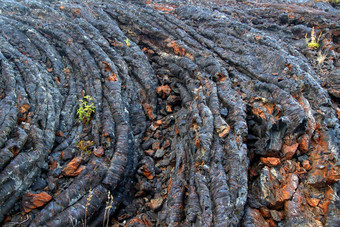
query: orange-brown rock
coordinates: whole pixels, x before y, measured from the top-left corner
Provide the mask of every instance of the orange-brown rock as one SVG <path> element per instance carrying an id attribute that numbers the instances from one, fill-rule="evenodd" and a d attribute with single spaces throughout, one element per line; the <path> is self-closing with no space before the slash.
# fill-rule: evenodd
<path id="1" fill-rule="evenodd" d="M 64 133 L 63 135 L 62 131 L 57 131 L 56 134 L 56 136 L 64 137 Z"/>
<path id="2" fill-rule="evenodd" d="M 160 141 L 157 141 L 152 144 L 152 149 L 155 151 L 159 149 L 160 147 Z"/>
<path id="3" fill-rule="evenodd" d="M 20 106 L 20 113 L 25 113 L 30 109 L 30 105 L 28 104 L 22 104 L 24 105 Z"/>
<path id="4" fill-rule="evenodd" d="M 186 53 L 185 49 L 179 44 L 175 41 L 170 39 L 171 38 L 169 38 L 165 40 L 165 42 L 167 45 L 167 46 L 172 48 L 175 54 L 176 54 L 180 56 L 184 56 Z"/>
<path id="5" fill-rule="evenodd" d="M 283 182 L 283 186 L 281 186 L 281 188 L 275 191 L 276 195 L 276 200 L 279 202 L 283 202 L 286 200 L 290 199 L 295 192 L 296 189 L 298 185 L 299 179 L 297 175 L 296 174 L 292 174 L 290 173 L 285 180 L 285 182 Z"/>
<path id="6" fill-rule="evenodd" d="M 147 179 L 152 180 L 154 177 L 152 173 L 147 167 L 145 164 L 142 168 L 141 166 L 141 170 L 143 174 Z"/>
<path id="7" fill-rule="evenodd" d="M 333 165 L 329 167 L 327 171 L 326 178 L 326 182 L 329 183 L 334 183 L 340 180 L 340 166 L 338 165 Z"/>
<path id="8" fill-rule="evenodd" d="M 80 165 L 77 169 L 73 174 L 73 176 L 77 176 L 87 167 L 84 165 Z"/>
<path id="9" fill-rule="evenodd" d="M 126 226 L 144 226 L 144 222 L 138 217 L 136 217 L 128 221 L 128 224 L 127 222 Z M 118 224 L 117 222 L 117 226 L 121 226 Z"/>
<path id="10" fill-rule="evenodd" d="M 170 113 L 174 110 L 172 110 L 172 106 L 168 104 L 166 104 L 166 110 L 169 114 Z"/>
<path id="11" fill-rule="evenodd" d="M 246 227 L 248 223 L 254 225 L 248 225 L 250 226 L 254 226 L 269 227 L 269 223 L 264 219 L 259 210 L 248 207 L 246 210 L 244 223 Z"/>
<path id="12" fill-rule="evenodd" d="M 148 104 L 149 103 L 144 103 L 143 106 L 144 110 L 149 118 L 152 119 L 156 118 L 155 117 L 154 112 L 153 114 L 153 109 L 152 105 Z"/>
<path id="13" fill-rule="evenodd" d="M 329 177 L 333 175 L 331 170 L 333 165 L 332 162 L 327 161 L 333 159 L 329 150 L 330 150 L 328 146 L 327 139 L 328 141 L 328 135 L 321 131 L 316 133 L 315 133 L 311 146 L 313 149 L 312 148 L 309 154 L 309 160 L 313 161 L 312 162 L 312 168 L 308 173 L 307 177 L 308 175 L 307 183 L 308 183 L 317 187 L 324 187 L 327 182 L 327 174 Z"/>
<path id="14" fill-rule="evenodd" d="M 54 168 L 57 168 L 58 164 L 55 160 L 54 160 L 53 159 L 50 163 L 50 168 L 49 166 L 50 170 L 56 169 Z"/>
<path id="15" fill-rule="evenodd" d="M 269 224 L 269 227 L 277 227 L 277 226 L 275 222 L 272 218 L 269 219 L 265 221 Z"/>
<path id="16" fill-rule="evenodd" d="M 319 205 L 318 203 L 318 207 L 319 207 L 323 210 L 324 214 L 327 214 L 328 213 L 328 209 L 329 207 L 330 201 L 326 200 L 322 201 L 320 201 Z"/>
<path id="17" fill-rule="evenodd" d="M 98 146 L 100 147 L 94 149 L 93 151 L 94 155 L 98 157 L 102 157 L 104 154 L 104 150 L 102 146 Z"/>
<path id="18" fill-rule="evenodd" d="M 64 161 L 66 159 L 65 155 L 65 151 L 62 151 L 61 153 L 61 157 Z"/>
<path id="19" fill-rule="evenodd" d="M 268 166 L 276 166 L 280 164 L 281 163 L 279 158 L 271 157 L 266 157 L 268 158 L 262 157 L 261 158 L 261 162 Z"/>
<path id="20" fill-rule="evenodd" d="M 308 160 L 304 160 L 302 163 L 302 167 L 306 170 L 308 171 L 309 170 L 312 168 L 309 161 Z"/>
<path id="21" fill-rule="evenodd" d="M 44 192 L 36 194 L 37 193 L 25 193 L 23 196 L 22 202 L 22 206 L 24 210 L 25 213 L 27 213 L 36 208 L 43 206 L 52 199 L 52 196 L 45 192 Z"/>
<path id="22" fill-rule="evenodd" d="M 107 80 L 112 82 L 117 81 L 117 75 L 115 74 L 113 74 L 107 78 Z"/>
<path id="23" fill-rule="evenodd" d="M 162 85 L 156 88 L 156 90 L 157 94 L 161 96 L 162 96 L 163 100 L 164 99 L 170 94 L 171 90 L 171 88 L 167 85 Z"/>
<path id="24" fill-rule="evenodd" d="M 304 135 L 303 135 L 300 141 L 299 146 L 300 147 L 298 147 L 300 151 L 304 153 L 308 152 L 309 147 L 310 143 L 310 139 L 308 135 L 306 134 Z"/>
<path id="25" fill-rule="evenodd" d="M 265 113 L 262 108 L 258 108 L 254 107 L 252 110 L 252 113 L 260 118 L 265 119 L 266 115 L 265 117 Z"/>
<path id="26" fill-rule="evenodd" d="M 158 120 L 154 122 L 154 125 L 157 126 L 161 126 L 162 124 L 162 120 Z"/>
<path id="27" fill-rule="evenodd" d="M 295 192 L 298 186 L 299 182 L 299 178 L 295 171 L 295 161 L 288 160 L 279 167 L 281 168 L 264 166 L 259 172 L 260 176 L 252 186 L 252 194 L 248 197 L 253 198 L 260 198 L 262 202 L 262 205 L 266 206 L 271 209 L 278 209 L 282 207 L 283 203 L 287 200 L 291 199 Z M 270 215 L 265 215 L 263 212 L 265 218 Z M 256 204 L 253 205 L 256 206 Z"/>
<path id="28" fill-rule="evenodd" d="M 270 218 L 271 217 L 270 210 L 266 207 L 261 207 L 260 210 L 261 213 L 264 218 Z"/>
<path id="29" fill-rule="evenodd" d="M 320 199 L 309 197 L 307 198 L 306 199 L 307 203 L 312 207 L 314 207 L 318 206 L 318 205 L 320 201 Z"/>
<path id="30" fill-rule="evenodd" d="M 68 176 L 73 177 L 79 175 L 80 173 L 84 168 L 85 167 L 77 168 L 80 166 L 82 159 L 83 158 L 77 157 L 76 157 L 72 159 L 62 171 L 62 173 L 64 176 Z"/>
<path id="31" fill-rule="evenodd" d="M 149 204 L 150 208 L 155 211 L 159 210 L 159 209 L 162 205 L 164 199 L 161 197 L 160 198 L 154 199 L 151 200 Z"/>
<path id="32" fill-rule="evenodd" d="M 152 225 L 150 221 L 146 215 L 145 214 L 141 214 L 139 215 L 134 218 L 133 218 L 126 223 L 125 227 L 136 227 L 134 226 L 143 227 L 151 227 Z M 118 222 L 117 225 L 117 226 L 121 226 Z"/>
<path id="33" fill-rule="evenodd" d="M 326 177 L 327 169 L 321 164 L 314 164 L 313 162 L 313 166 L 312 168 L 308 173 L 308 178 L 307 183 L 309 183 L 311 185 L 318 187 L 323 187 L 326 183 Z M 315 159 L 314 162 L 316 162 Z"/>
<path id="34" fill-rule="evenodd" d="M 227 124 L 223 125 L 217 130 L 217 132 L 219 136 L 219 137 L 223 138 L 227 136 L 229 134 L 230 130 L 230 126 Z"/>
<path id="35" fill-rule="evenodd" d="M 147 154 L 149 156 L 153 156 L 155 152 L 154 150 L 150 149 L 145 151 L 144 150 L 145 154 Z"/>
<path id="36" fill-rule="evenodd" d="M 283 153 L 287 160 L 293 159 L 291 158 L 294 156 L 299 145 L 299 143 L 296 143 L 292 145 L 288 145 L 284 144 L 282 147 L 281 152 Z"/>
<path id="37" fill-rule="evenodd" d="M 171 144 L 171 141 L 170 140 L 166 140 L 166 141 L 163 147 L 164 149 L 168 148 Z"/>

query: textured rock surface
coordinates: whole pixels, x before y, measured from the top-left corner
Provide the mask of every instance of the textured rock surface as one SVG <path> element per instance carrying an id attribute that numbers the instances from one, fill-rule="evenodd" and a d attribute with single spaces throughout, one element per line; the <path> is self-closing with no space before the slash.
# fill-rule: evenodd
<path id="1" fill-rule="evenodd" d="M 37 1 L 5 0 L 0 3 L 0 221 L 5 226 L 21 225 L 28 226 L 95 226 L 158 226 L 339 226 L 340 220 L 340 163 L 338 158 L 340 142 L 340 78 L 339 74 L 340 30 L 340 8 L 326 3 L 310 1 L 262 1 L 180 0 L 139 0 L 131 1 L 109 0 L 89 1 L 65 0 Z M 87 124 L 79 120 L 76 113 L 81 99 L 87 95 L 92 96 L 95 110 Z M 307 47 L 305 35 L 310 37 L 313 26 L 321 47 L 317 50 Z"/>

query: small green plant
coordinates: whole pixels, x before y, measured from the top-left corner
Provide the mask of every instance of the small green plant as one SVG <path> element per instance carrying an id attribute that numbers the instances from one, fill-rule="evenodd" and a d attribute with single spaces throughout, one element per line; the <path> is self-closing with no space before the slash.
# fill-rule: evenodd
<path id="1" fill-rule="evenodd" d="M 79 100 L 80 104 L 79 109 L 78 107 L 77 113 L 79 117 L 80 120 L 84 122 L 84 124 L 86 124 L 90 121 L 92 113 L 96 112 L 95 111 L 95 107 L 93 102 L 91 102 L 92 100 L 92 96 L 91 98 L 88 94 L 87 96 L 83 96 L 85 97 L 81 100 Z"/>
<path id="2" fill-rule="evenodd" d="M 129 47 L 131 44 L 129 39 L 128 38 L 124 40 L 127 46 Z"/>
<path id="3" fill-rule="evenodd" d="M 319 40 L 322 33 L 320 33 L 320 34 L 317 38 L 315 33 L 314 26 L 312 29 L 310 41 L 307 36 L 309 35 L 307 33 L 305 36 L 306 42 L 308 46 L 309 47 L 314 49 L 318 49 L 320 47 Z"/>
<path id="4" fill-rule="evenodd" d="M 92 141 L 86 141 L 82 140 L 77 142 L 76 141 L 76 145 L 82 152 L 86 152 L 89 156 L 91 154 L 91 150 L 88 148 L 94 145 L 94 142 Z"/>

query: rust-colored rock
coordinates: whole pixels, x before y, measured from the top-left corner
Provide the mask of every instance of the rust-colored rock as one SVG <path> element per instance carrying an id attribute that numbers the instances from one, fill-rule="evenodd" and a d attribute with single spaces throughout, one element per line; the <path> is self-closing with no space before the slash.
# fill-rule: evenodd
<path id="1" fill-rule="evenodd" d="M 62 174 L 65 176 L 73 177 L 79 175 L 80 173 L 84 168 L 85 167 L 78 168 L 80 165 L 82 161 L 82 158 L 80 157 L 76 157 L 72 159 L 62 171 Z"/>
<path id="2" fill-rule="evenodd" d="M 56 136 L 64 137 L 64 133 L 63 135 L 62 131 L 57 131 L 56 134 Z"/>
<path id="3" fill-rule="evenodd" d="M 141 168 L 143 174 L 147 179 L 152 180 L 154 177 L 150 171 L 149 171 L 145 166 Z"/>
<path id="4" fill-rule="evenodd" d="M 286 200 L 290 199 L 295 192 L 296 189 L 298 185 L 299 179 L 297 175 L 295 174 L 290 173 L 285 180 L 282 187 L 278 190 L 276 190 L 276 200 L 279 202 L 283 202 Z"/>
<path id="5" fill-rule="evenodd" d="M 140 219 L 142 218 L 136 217 L 128 221 L 126 225 L 124 226 L 144 226 L 144 222 Z M 118 224 L 117 222 L 117 226 L 121 226 Z"/>
<path id="6" fill-rule="evenodd" d="M 152 144 L 152 149 L 155 151 L 159 149 L 160 147 L 160 141 L 157 141 Z"/>
<path id="7" fill-rule="evenodd" d="M 281 163 L 279 158 L 271 157 L 266 157 L 268 158 L 262 157 L 261 158 L 261 162 L 268 166 L 276 166 L 280 164 Z"/>
<path id="8" fill-rule="evenodd" d="M 287 161 L 279 169 L 276 167 L 271 167 L 265 166 L 261 169 L 259 178 L 255 182 L 253 185 L 252 192 L 249 196 L 251 198 L 250 201 L 254 197 L 261 199 L 263 202 L 262 204 L 272 209 L 278 209 L 283 206 L 284 201 L 289 200 L 295 192 L 298 185 L 299 181 L 297 174 L 293 173 L 295 169 L 295 164 L 291 161 Z M 266 208 L 262 208 L 262 212 L 264 212 Z M 255 202 L 254 206 L 258 205 Z M 264 213 L 264 216 L 269 216 Z"/>
<path id="9" fill-rule="evenodd" d="M 23 196 L 22 202 L 22 206 L 24 210 L 25 213 L 27 213 L 36 208 L 43 206 L 52 199 L 52 196 L 45 192 L 41 192 L 43 193 L 25 193 Z"/>
<path id="10" fill-rule="evenodd" d="M 151 209 L 155 211 L 159 210 L 159 209 L 162 205 L 164 199 L 161 197 L 156 199 L 151 199 L 149 205 Z"/>
<path id="11" fill-rule="evenodd" d="M 173 110 L 171 105 L 167 104 L 166 105 L 166 111 L 169 113 L 171 113 Z"/>
<path id="12" fill-rule="evenodd" d="M 269 224 L 269 227 L 277 227 L 277 226 L 274 220 L 272 219 L 274 218 L 271 218 L 265 221 Z"/>
<path id="13" fill-rule="evenodd" d="M 306 134 L 304 135 L 303 135 L 300 141 L 299 146 L 299 150 L 304 153 L 308 152 L 309 147 L 310 143 L 310 139 L 308 135 Z"/>
<path id="14" fill-rule="evenodd" d="M 25 113 L 30 109 L 30 105 L 28 104 L 24 104 L 20 106 L 20 113 Z"/>
<path id="15" fill-rule="evenodd" d="M 312 168 L 309 161 L 308 160 L 304 160 L 302 163 L 302 167 L 306 170 L 308 171 Z"/>
<path id="16" fill-rule="evenodd" d="M 292 145 L 288 145 L 284 144 L 281 150 L 281 151 L 284 155 L 287 160 L 293 159 L 291 158 L 294 156 L 299 145 L 299 143 L 296 143 Z"/>
<path id="17" fill-rule="evenodd" d="M 270 218 L 271 217 L 270 210 L 266 207 L 261 207 L 260 210 L 261 213 L 264 218 Z"/>
<path id="18" fill-rule="evenodd" d="M 126 223 L 125 227 L 151 227 L 153 226 L 150 221 L 146 214 L 141 214 L 139 215 L 134 218 L 133 218 Z M 117 226 L 121 226 L 118 222 L 117 225 Z"/>
<path id="19" fill-rule="evenodd" d="M 156 88 L 156 90 L 157 94 L 161 96 L 164 99 L 170 94 L 171 90 L 171 88 L 167 85 L 163 85 Z"/>
<path id="20" fill-rule="evenodd" d="M 326 182 L 326 178 L 327 170 L 324 165 L 321 164 L 317 165 L 317 160 L 316 162 L 314 159 L 312 168 L 308 173 L 308 178 L 307 182 L 311 185 L 315 186 L 316 187 L 321 187 L 325 186 Z"/>
<path id="21" fill-rule="evenodd" d="M 264 219 L 259 210 L 251 208 L 248 207 L 246 210 L 244 223 L 247 224 L 254 224 L 254 226 L 269 227 L 269 223 Z"/>
<path id="22" fill-rule="evenodd" d="M 143 106 L 144 110 L 149 118 L 152 119 L 154 119 L 156 117 L 153 112 L 153 108 L 150 104 L 146 103 L 144 103 Z"/>
<path id="23" fill-rule="evenodd" d="M 223 138 L 227 136 L 229 134 L 230 130 L 230 126 L 227 124 L 223 125 L 217 130 L 217 132 L 219 136 L 219 137 Z"/>
<path id="24" fill-rule="evenodd" d="M 112 82 L 117 81 L 117 77 L 116 74 L 113 74 L 107 78 L 107 80 Z"/>
<path id="25" fill-rule="evenodd" d="M 52 170 L 53 170 L 58 167 L 58 163 L 54 160 L 53 159 L 50 163 L 49 169 Z"/>
<path id="26" fill-rule="evenodd" d="M 328 200 L 322 200 L 324 201 L 320 201 L 318 205 L 318 207 L 319 207 L 323 210 L 324 214 L 327 214 L 328 213 L 328 209 L 330 204 L 330 201 Z"/>
<path id="27" fill-rule="evenodd" d="M 166 45 L 171 48 L 172 48 L 172 49 L 176 55 L 182 56 L 186 56 L 187 57 L 191 60 L 194 60 L 194 57 L 190 54 L 186 52 L 185 48 L 184 48 L 177 42 L 173 40 L 170 39 L 172 38 L 169 38 L 165 40 Z"/>
<path id="28" fill-rule="evenodd" d="M 94 149 L 93 151 L 94 155 L 98 157 L 102 157 L 104 154 L 104 150 L 102 146 L 98 146 L 100 147 Z"/>
<path id="29" fill-rule="evenodd" d="M 320 199 L 316 198 L 315 198 L 310 197 L 306 198 L 307 203 L 312 207 L 314 207 L 318 206 L 318 205 L 320 201 Z"/>
<path id="30" fill-rule="evenodd" d="M 155 152 L 154 150 L 150 149 L 145 151 L 144 150 L 145 154 L 147 154 L 149 156 L 153 156 Z"/>
<path id="31" fill-rule="evenodd" d="M 80 165 L 72 175 L 73 176 L 77 176 L 87 167 L 84 165 Z"/>
<path id="32" fill-rule="evenodd" d="M 158 127 L 162 125 L 162 120 L 158 120 L 154 122 L 154 126 L 157 126 Z"/>
<path id="33" fill-rule="evenodd" d="M 330 184 L 333 183 L 334 183 L 340 180 L 340 166 L 338 165 L 334 165 L 330 166 L 327 170 L 326 178 L 326 182 Z"/>
<path id="34" fill-rule="evenodd" d="M 170 140 L 166 140 L 163 146 L 163 150 L 164 149 L 168 148 L 171 144 L 171 141 Z"/>

